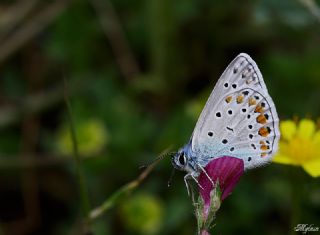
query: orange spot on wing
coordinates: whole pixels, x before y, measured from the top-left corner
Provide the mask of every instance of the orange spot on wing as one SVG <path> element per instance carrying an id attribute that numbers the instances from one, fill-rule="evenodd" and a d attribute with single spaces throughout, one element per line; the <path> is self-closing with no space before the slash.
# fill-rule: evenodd
<path id="1" fill-rule="evenodd" d="M 260 114 L 256 119 L 257 122 L 261 124 L 265 124 L 267 121 L 266 117 L 262 114 Z"/>
<path id="2" fill-rule="evenodd" d="M 262 154 L 261 152 L 261 157 L 263 157 L 267 156 L 267 153 L 263 152 Z"/>
<path id="3" fill-rule="evenodd" d="M 269 129 L 265 127 L 261 127 L 258 132 L 259 135 L 265 137 L 267 137 L 270 132 L 270 127 Z"/>
<path id="4" fill-rule="evenodd" d="M 232 100 L 232 96 L 229 96 L 224 100 L 228 103 L 230 103 Z"/>
<path id="5" fill-rule="evenodd" d="M 255 112 L 261 113 L 264 112 L 264 111 L 263 107 L 259 104 L 258 104 L 255 109 Z"/>
<path id="6" fill-rule="evenodd" d="M 242 103 L 244 98 L 244 96 L 243 95 L 239 95 L 237 98 L 237 103 Z"/>
<path id="7" fill-rule="evenodd" d="M 269 149 L 267 145 L 261 145 L 260 148 L 261 150 L 265 151 Z"/>
<path id="8" fill-rule="evenodd" d="M 250 97 L 249 100 L 249 106 L 255 105 L 256 104 L 256 100 L 254 98 Z"/>

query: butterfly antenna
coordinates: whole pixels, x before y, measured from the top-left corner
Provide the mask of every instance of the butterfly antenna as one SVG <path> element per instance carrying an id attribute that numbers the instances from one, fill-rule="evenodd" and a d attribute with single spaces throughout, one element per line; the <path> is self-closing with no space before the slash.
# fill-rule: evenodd
<path id="1" fill-rule="evenodd" d="M 148 163 L 144 165 L 142 165 L 138 168 L 140 169 L 142 169 L 146 168 L 155 163 L 162 160 L 164 158 L 168 156 L 171 156 L 175 154 L 177 152 L 169 152 L 171 153 L 166 153 L 162 154 L 155 159 Z"/>
<path id="2" fill-rule="evenodd" d="M 170 187 L 174 176 L 175 174 L 175 168 L 172 168 L 172 171 L 170 177 L 168 181 L 168 187 Z"/>

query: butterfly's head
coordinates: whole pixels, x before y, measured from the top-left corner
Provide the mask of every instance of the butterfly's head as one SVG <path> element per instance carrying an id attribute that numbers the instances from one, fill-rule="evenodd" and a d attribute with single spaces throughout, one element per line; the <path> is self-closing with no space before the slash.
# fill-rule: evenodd
<path id="1" fill-rule="evenodd" d="M 190 160 L 185 150 L 184 149 L 180 149 L 172 158 L 172 165 L 178 170 L 186 171 L 189 172 L 194 171 L 191 168 L 190 164 Z"/>

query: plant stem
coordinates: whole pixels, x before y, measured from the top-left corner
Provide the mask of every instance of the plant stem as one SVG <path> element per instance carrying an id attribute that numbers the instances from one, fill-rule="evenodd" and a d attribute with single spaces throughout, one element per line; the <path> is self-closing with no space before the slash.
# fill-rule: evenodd
<path id="1" fill-rule="evenodd" d="M 104 213 L 114 206 L 120 202 L 126 197 L 135 189 L 140 185 L 142 181 L 146 178 L 153 169 L 158 162 L 163 158 L 159 157 L 149 165 L 146 168 L 136 179 L 126 184 L 119 189 L 115 192 L 100 205 L 91 211 L 88 217 L 88 221 L 92 221 L 103 215 Z M 168 149 L 162 152 L 160 156 L 166 155 L 168 151 Z"/>
<path id="2" fill-rule="evenodd" d="M 81 200 L 81 207 L 83 215 L 85 218 L 89 215 L 90 209 L 89 198 L 82 167 L 81 162 L 81 161 L 78 150 L 78 146 L 77 141 L 76 134 L 73 117 L 72 112 L 71 105 L 68 93 L 68 87 L 66 79 L 64 77 L 64 92 L 65 102 L 67 110 L 67 115 L 69 120 L 71 137 L 72 141 L 74 159 L 75 163 L 79 187 Z"/>

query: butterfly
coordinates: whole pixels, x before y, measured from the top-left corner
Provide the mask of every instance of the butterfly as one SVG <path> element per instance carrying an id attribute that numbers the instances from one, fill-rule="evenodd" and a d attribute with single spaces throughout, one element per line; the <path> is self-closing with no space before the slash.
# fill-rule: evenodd
<path id="1" fill-rule="evenodd" d="M 265 164 L 269 162 L 277 150 L 280 136 L 278 115 L 273 101 L 269 94 L 260 71 L 254 60 L 247 54 L 241 53 L 231 62 L 222 74 L 209 97 L 205 106 L 201 113 L 189 142 L 178 151 L 172 158 L 172 163 L 175 169 L 186 171 L 184 179 L 189 193 L 187 180 L 191 178 L 197 182 L 197 178 L 206 165 L 212 160 L 224 156 L 231 156 L 243 160 L 244 164 L 244 170 L 252 169 Z"/>

